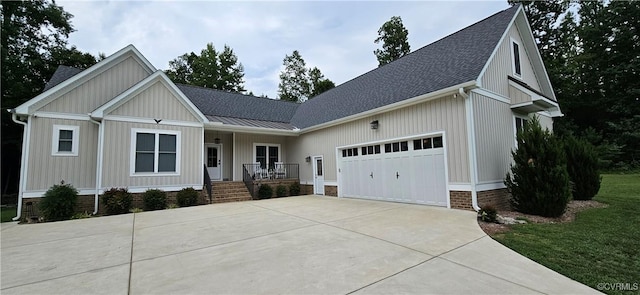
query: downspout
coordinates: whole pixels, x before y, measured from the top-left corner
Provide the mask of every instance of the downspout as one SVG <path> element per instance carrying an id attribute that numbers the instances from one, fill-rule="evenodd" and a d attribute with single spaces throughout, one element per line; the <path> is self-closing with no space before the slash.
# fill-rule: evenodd
<path id="1" fill-rule="evenodd" d="M 473 103 L 470 96 L 464 91 L 462 87 L 458 89 L 458 93 L 465 99 L 465 105 L 467 114 L 466 118 L 467 122 L 467 133 L 469 165 L 470 178 L 471 186 L 472 206 L 475 211 L 479 211 L 481 209 L 478 205 L 477 192 L 476 188 L 477 182 L 477 166 L 476 151 L 475 130 L 473 110 Z"/>
<path id="2" fill-rule="evenodd" d="M 96 215 L 98 213 L 99 197 L 100 190 L 102 186 L 102 175 L 103 153 L 103 142 L 104 126 L 101 122 L 93 120 L 90 116 L 89 121 L 93 123 L 98 125 L 99 130 L 98 135 L 98 141 L 96 165 L 96 178 L 95 182 L 96 184 L 94 198 L 94 210 L 92 215 Z"/>
<path id="3" fill-rule="evenodd" d="M 24 191 L 26 187 L 25 182 L 26 173 L 27 167 L 26 158 L 27 160 L 27 153 L 29 146 L 29 138 L 30 134 L 29 121 L 29 116 L 26 123 L 22 121 L 18 120 L 17 115 L 14 110 L 7 110 L 12 112 L 12 120 L 16 123 L 24 126 L 23 129 L 23 139 L 21 159 L 21 167 L 19 183 L 18 192 L 18 204 L 16 217 L 12 218 L 13 221 L 17 221 L 21 218 L 22 208 L 22 203 Z"/>

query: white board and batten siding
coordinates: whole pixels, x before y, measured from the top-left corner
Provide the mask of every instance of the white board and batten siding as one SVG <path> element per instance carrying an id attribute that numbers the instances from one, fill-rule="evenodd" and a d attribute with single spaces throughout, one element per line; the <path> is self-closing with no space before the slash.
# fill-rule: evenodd
<path id="1" fill-rule="evenodd" d="M 95 189 L 98 126 L 88 121 L 31 117 L 31 131 L 28 162 L 27 173 L 26 193 L 43 192 L 47 190 L 53 185 L 58 184 L 62 181 L 71 184 L 78 190 Z M 54 125 L 78 126 L 78 156 L 52 156 L 53 129 Z"/>
<path id="2" fill-rule="evenodd" d="M 193 186 L 201 186 L 203 166 L 202 159 L 203 150 L 202 139 L 203 127 L 194 127 L 176 126 L 104 120 L 104 162 L 102 174 L 102 187 L 107 189 L 113 187 L 144 188 L 153 188 Z M 180 171 L 179 175 L 164 176 L 160 175 L 148 176 L 130 176 L 131 167 L 130 159 L 132 151 L 132 129 L 168 130 L 180 132 Z"/>
<path id="3" fill-rule="evenodd" d="M 292 139 L 288 147 L 288 153 L 289 161 L 300 163 L 300 178 L 302 184 L 313 184 L 313 172 L 311 163 L 304 162 L 307 156 L 324 155 L 325 183 L 334 185 L 338 184 L 337 147 L 377 142 L 390 141 L 396 138 L 408 137 L 437 132 L 446 132 L 447 161 L 449 182 L 460 183 L 469 183 L 469 175 L 465 107 L 464 98 L 447 96 L 399 109 L 383 113 L 300 135 L 300 137 Z M 375 130 L 370 129 L 370 121 L 378 120 L 380 126 Z"/>
<path id="4" fill-rule="evenodd" d="M 488 182 L 501 182 L 504 178 L 511 162 L 511 152 L 514 148 L 515 142 L 514 116 L 509 104 L 474 92 L 470 93 L 473 103 L 477 166 L 479 183 Z"/>
<path id="5" fill-rule="evenodd" d="M 490 61 L 484 74 L 481 78 L 482 88 L 501 95 L 505 97 L 509 97 L 509 83 L 506 75 L 516 77 L 513 73 L 513 57 L 512 40 L 519 43 L 521 70 L 521 80 L 540 92 L 540 84 L 538 78 L 535 73 L 530 59 L 530 55 L 526 50 L 516 24 L 510 28 L 506 37 L 499 46 L 494 58 Z"/>
<path id="6" fill-rule="evenodd" d="M 85 115 L 91 112 L 150 75 L 137 60 L 132 57 L 128 57 L 120 62 L 116 65 L 108 69 L 49 103 L 40 109 L 40 111 L 66 113 L 72 113 Z"/>
<path id="7" fill-rule="evenodd" d="M 156 82 L 151 85 L 106 115 L 103 121 L 104 135 L 104 156 L 102 188 L 116 187 L 143 188 L 149 187 L 153 188 L 193 186 L 202 186 L 202 176 L 203 135 L 204 127 L 182 102 L 168 90 L 167 85 L 161 82 Z M 132 133 L 136 129 L 178 131 L 180 140 L 178 149 L 180 153 L 179 164 L 179 175 L 131 175 L 131 155 L 133 150 L 132 143 Z M 159 124 L 140 123 L 134 121 L 142 118 L 159 120 Z M 171 125 L 170 121 L 191 124 L 194 126 L 181 126 Z M 112 115 L 114 120 L 109 119 Z"/>
<path id="8" fill-rule="evenodd" d="M 199 123 L 198 119 L 169 91 L 164 83 L 157 81 L 143 91 L 130 99 L 125 103 L 109 113 L 111 115 L 142 118 Z"/>

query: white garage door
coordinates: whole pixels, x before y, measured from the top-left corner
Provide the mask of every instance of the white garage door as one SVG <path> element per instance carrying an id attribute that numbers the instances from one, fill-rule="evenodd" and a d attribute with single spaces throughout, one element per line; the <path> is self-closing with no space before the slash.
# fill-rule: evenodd
<path id="1" fill-rule="evenodd" d="M 402 140 L 386 143 L 346 148 L 339 151 L 339 172 L 341 196 L 348 197 L 401 202 L 442 206 L 447 206 L 446 180 L 443 141 L 442 136 L 423 137 L 409 140 Z"/>

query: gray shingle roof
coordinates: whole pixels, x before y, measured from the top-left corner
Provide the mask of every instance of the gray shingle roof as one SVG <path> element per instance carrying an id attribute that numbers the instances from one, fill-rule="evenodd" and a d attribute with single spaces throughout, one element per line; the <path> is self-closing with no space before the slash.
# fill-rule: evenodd
<path id="1" fill-rule="evenodd" d="M 289 123 L 296 110 L 301 105 L 292 102 L 263 98 L 200 87 L 181 84 L 176 84 L 179 89 L 184 93 L 203 114 L 207 115 L 248 119 L 277 122 L 282 122 Z"/>
<path id="2" fill-rule="evenodd" d="M 364 74 L 301 104 L 291 122 L 295 126 L 302 129 L 370 110 L 476 79 L 495 48 L 519 6 L 514 6 L 415 51 L 393 62 Z"/>
<path id="3" fill-rule="evenodd" d="M 194 104 L 198 109 L 210 119 L 228 124 L 278 129 L 305 128 L 328 122 L 398 102 L 476 79 L 497 45 L 519 6 L 514 6 L 489 17 L 459 31 L 421 48 L 389 64 L 375 69 L 344 83 L 301 104 L 246 95 L 181 84 L 175 84 Z M 83 71 L 75 68 L 60 66 L 46 85 L 45 91 Z M 278 122 L 273 127 L 269 122 Z"/>
<path id="4" fill-rule="evenodd" d="M 60 65 L 56 70 L 49 81 L 46 84 L 43 90 L 43 92 L 50 89 L 57 85 L 74 76 L 83 71 L 83 70 L 67 66 Z"/>

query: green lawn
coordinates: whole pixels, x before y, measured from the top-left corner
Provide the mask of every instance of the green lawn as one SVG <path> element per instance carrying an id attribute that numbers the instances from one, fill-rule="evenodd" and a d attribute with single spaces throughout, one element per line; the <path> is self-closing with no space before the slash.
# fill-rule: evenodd
<path id="1" fill-rule="evenodd" d="M 15 207 L 2 207 L 0 211 L 0 222 L 7 222 L 12 221 L 12 218 L 16 216 L 17 208 Z"/>
<path id="2" fill-rule="evenodd" d="M 510 232 L 496 235 L 494 239 L 514 250 L 562 274 L 596 289 L 604 283 L 629 283 L 631 288 L 640 285 L 640 174 L 621 175 L 609 174 L 603 176 L 601 188 L 595 200 L 609 204 L 608 208 L 589 209 L 578 214 L 574 222 L 563 224 L 528 224 L 514 226 Z M 610 294 L 636 294 L 640 292 L 636 287 L 635 291 L 600 290 Z"/>

